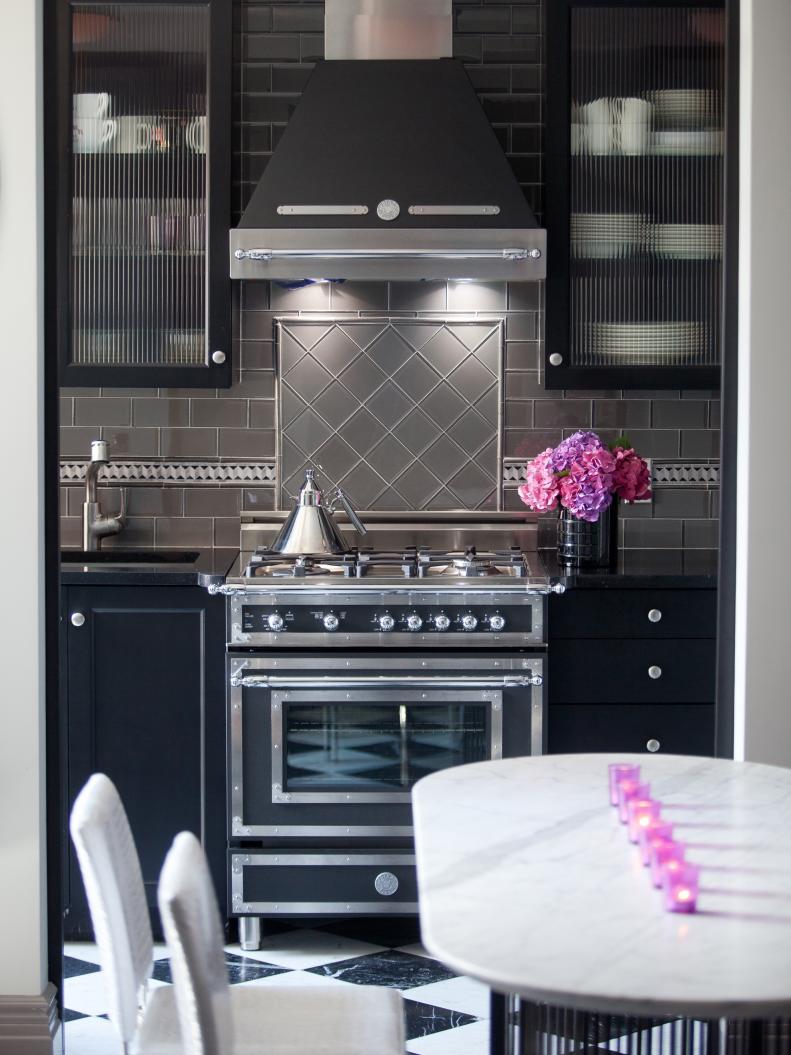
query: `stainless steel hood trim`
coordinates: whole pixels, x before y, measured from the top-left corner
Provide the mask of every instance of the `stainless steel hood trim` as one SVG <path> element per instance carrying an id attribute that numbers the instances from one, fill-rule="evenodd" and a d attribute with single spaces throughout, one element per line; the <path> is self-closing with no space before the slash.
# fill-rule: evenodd
<path id="1" fill-rule="evenodd" d="M 343 278 L 409 280 L 415 277 L 415 261 L 420 260 L 420 277 L 437 279 L 470 278 L 485 280 L 540 280 L 546 278 L 546 232 L 542 229 L 477 229 L 471 228 L 433 229 L 268 229 L 237 228 L 230 232 L 230 272 L 233 279 L 262 279 L 339 278 L 337 261 L 343 261 Z"/>
<path id="2" fill-rule="evenodd" d="M 277 206 L 277 214 L 282 215 L 368 215 L 368 207 L 364 205 L 319 204 L 315 205 L 284 205 Z"/>
<path id="3" fill-rule="evenodd" d="M 497 205 L 409 205 L 408 210 L 409 215 L 429 215 L 446 216 L 467 215 L 471 216 L 478 215 L 499 215 L 501 208 Z"/>

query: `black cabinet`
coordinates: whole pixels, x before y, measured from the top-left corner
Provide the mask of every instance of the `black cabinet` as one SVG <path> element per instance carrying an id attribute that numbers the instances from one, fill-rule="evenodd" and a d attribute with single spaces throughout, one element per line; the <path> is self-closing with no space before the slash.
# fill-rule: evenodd
<path id="1" fill-rule="evenodd" d="M 65 667 L 62 689 L 67 766 L 64 798 L 68 809 L 92 772 L 104 772 L 114 781 L 125 804 L 140 856 L 148 903 L 155 911 L 157 882 L 163 859 L 176 832 L 187 829 L 201 836 L 207 852 L 220 904 L 225 904 L 224 604 L 198 586 L 66 586 L 63 592 Z M 77 939 L 90 935 L 90 921 L 76 857 L 69 842 L 64 901 L 66 938 Z"/>
<path id="2" fill-rule="evenodd" d="M 570 589 L 563 595 L 549 598 L 548 749 L 550 753 L 627 751 L 709 755 L 714 753 L 716 648 L 716 591 L 712 589 L 584 589 Z"/>
<path id="3" fill-rule="evenodd" d="M 57 114 L 57 230 L 49 235 L 57 247 L 58 336 L 62 384 L 83 386 L 226 387 L 231 383 L 231 291 L 227 248 L 230 221 L 232 0 L 120 1 L 98 5 L 94 0 L 58 0 L 56 70 L 50 102 Z"/>
<path id="4" fill-rule="evenodd" d="M 549 262 L 546 297 L 546 387 L 551 389 L 718 388 L 721 358 L 722 262 L 724 247 L 725 16 L 722 0 L 553 0 L 547 6 L 547 86 L 546 217 Z"/>

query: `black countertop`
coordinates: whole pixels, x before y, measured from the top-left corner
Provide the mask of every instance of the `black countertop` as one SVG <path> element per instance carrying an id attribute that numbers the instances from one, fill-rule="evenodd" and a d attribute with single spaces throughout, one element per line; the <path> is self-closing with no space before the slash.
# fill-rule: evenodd
<path id="1" fill-rule="evenodd" d="M 608 569 L 578 570 L 558 565 L 554 550 L 540 550 L 540 556 L 545 572 L 554 581 L 560 581 L 569 588 L 715 588 L 717 584 L 718 550 L 675 550 L 620 550 L 616 565 Z M 149 551 L 164 558 L 157 563 L 122 564 L 122 551 L 106 550 L 98 558 L 93 554 L 86 563 L 61 563 L 61 580 L 64 585 L 196 585 L 207 586 L 210 580 L 239 574 L 239 550 L 222 548 L 185 551 Z M 167 556 L 175 556 L 176 560 L 169 562 Z"/>
<path id="2" fill-rule="evenodd" d="M 123 551 L 119 549 L 108 549 L 98 554 L 90 554 L 86 561 L 72 562 L 61 562 L 61 581 L 63 585 L 85 585 L 141 586 L 156 585 L 178 586 L 193 585 L 206 586 L 212 578 L 223 578 L 227 576 L 238 556 L 238 549 L 147 550 L 147 557 L 156 559 L 158 563 L 123 563 Z M 69 550 L 63 550 L 62 555 L 72 556 Z M 143 551 L 135 551 L 138 557 Z"/>
<path id="3" fill-rule="evenodd" d="M 664 550 L 619 550 L 616 564 L 610 569 L 580 570 L 559 565 L 554 550 L 541 550 L 540 554 L 546 573 L 555 581 L 560 581 L 569 588 L 609 588 L 613 589 L 636 588 L 716 588 L 718 572 L 718 550 L 690 550 L 668 549 Z"/>

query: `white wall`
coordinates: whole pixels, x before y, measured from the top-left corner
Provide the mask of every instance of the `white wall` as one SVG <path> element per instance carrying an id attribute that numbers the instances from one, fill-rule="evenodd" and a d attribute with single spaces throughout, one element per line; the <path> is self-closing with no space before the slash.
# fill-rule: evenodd
<path id="1" fill-rule="evenodd" d="M 10 485 L 0 514 L 3 602 L 0 618 L 0 910 L 0 995 L 39 995 L 46 981 L 43 659 L 42 408 L 43 357 L 41 319 L 41 162 L 40 19 L 39 0 L 6 0 L 2 3 L 0 41 L 0 327 L 0 357 L 6 394 L 0 419 L 0 444 Z"/>
<path id="2" fill-rule="evenodd" d="M 791 454 L 791 123 L 788 115 L 791 108 L 791 2 L 787 0 L 741 0 L 740 224 L 738 494 L 735 757 L 791 766 L 791 498 L 786 466 Z"/>

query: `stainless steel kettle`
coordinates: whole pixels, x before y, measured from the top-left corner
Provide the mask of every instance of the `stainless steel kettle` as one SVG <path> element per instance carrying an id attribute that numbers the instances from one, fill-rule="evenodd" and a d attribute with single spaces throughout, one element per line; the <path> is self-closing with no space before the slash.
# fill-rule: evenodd
<path id="1" fill-rule="evenodd" d="M 308 469 L 305 473 L 305 481 L 300 490 L 296 504 L 270 548 L 271 552 L 293 555 L 303 555 L 308 556 L 338 554 L 348 552 L 351 548 L 345 540 L 332 515 L 336 501 L 341 504 L 358 534 L 365 535 L 366 529 L 352 507 L 347 495 L 340 487 L 336 487 L 327 506 L 322 504 L 322 494 L 315 482 L 315 469 Z"/>

